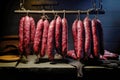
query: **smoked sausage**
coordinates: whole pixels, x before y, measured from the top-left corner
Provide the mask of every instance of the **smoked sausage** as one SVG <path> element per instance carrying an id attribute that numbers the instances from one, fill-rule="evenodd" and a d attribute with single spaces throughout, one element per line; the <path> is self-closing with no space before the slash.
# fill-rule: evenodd
<path id="1" fill-rule="evenodd" d="M 83 57 L 84 53 L 84 39 L 85 35 L 83 22 L 80 20 L 78 20 L 77 27 L 77 42 L 78 40 L 77 45 L 78 46 L 77 49 L 78 49 L 77 52 L 77 57 L 80 61 Z"/>
<path id="2" fill-rule="evenodd" d="M 101 22 L 98 18 L 97 20 L 97 24 L 98 32 L 99 40 L 99 44 L 100 54 L 103 55 L 104 55 L 104 42 L 103 35 L 104 37 L 103 32 L 103 30 Z"/>
<path id="3" fill-rule="evenodd" d="M 35 33 L 35 22 L 33 18 L 34 17 L 30 17 L 30 42 L 32 47 L 33 45 Z"/>
<path id="4" fill-rule="evenodd" d="M 77 54 L 77 25 L 78 19 L 77 19 L 73 22 L 72 26 L 72 30 L 73 42 L 74 45 L 75 55 Z"/>
<path id="5" fill-rule="evenodd" d="M 26 58 L 30 53 L 30 20 L 29 16 L 25 16 L 24 25 L 23 30 L 23 34 L 24 36 L 23 39 L 24 37 L 23 41 L 25 52 Z"/>
<path id="6" fill-rule="evenodd" d="M 41 50 L 40 56 L 42 57 L 45 56 L 47 44 L 48 39 L 47 41 L 48 37 L 47 39 L 48 34 L 49 22 L 47 19 L 45 20 L 44 21 L 44 26 L 42 38 L 42 44 L 41 47 L 42 45 Z"/>
<path id="7" fill-rule="evenodd" d="M 19 42 L 18 46 L 20 53 L 23 53 L 23 32 L 24 22 L 24 18 L 23 16 L 20 20 L 19 25 L 19 34 L 18 32 L 19 38 Z"/>
<path id="8" fill-rule="evenodd" d="M 91 51 L 91 44 L 92 36 L 91 38 L 92 33 L 91 26 L 91 21 L 88 16 L 86 16 L 83 22 L 85 31 L 85 53 L 84 58 L 87 59 L 88 59 L 89 55 L 90 57 Z"/>
<path id="9" fill-rule="evenodd" d="M 55 33 L 55 41 L 56 51 L 59 55 L 60 54 L 62 53 L 62 20 L 60 16 L 58 16 L 56 20 Z"/>
<path id="10" fill-rule="evenodd" d="M 62 54 L 64 58 L 67 53 L 68 47 L 68 32 L 67 27 L 68 29 L 67 19 L 64 17 L 62 20 Z"/>
<path id="11" fill-rule="evenodd" d="M 93 58 L 98 59 L 99 57 L 99 40 L 97 28 L 97 19 L 95 17 L 92 21 L 92 30 L 93 42 Z"/>
<path id="12" fill-rule="evenodd" d="M 42 40 L 43 26 L 43 19 L 41 19 L 37 22 L 37 26 L 34 39 L 34 43 L 33 48 L 36 55 L 38 55 L 41 49 Z"/>
<path id="13" fill-rule="evenodd" d="M 55 20 L 52 20 L 50 23 L 48 32 L 48 36 L 47 47 L 47 51 L 49 60 L 53 60 L 54 59 L 54 55 L 55 43 Z"/>

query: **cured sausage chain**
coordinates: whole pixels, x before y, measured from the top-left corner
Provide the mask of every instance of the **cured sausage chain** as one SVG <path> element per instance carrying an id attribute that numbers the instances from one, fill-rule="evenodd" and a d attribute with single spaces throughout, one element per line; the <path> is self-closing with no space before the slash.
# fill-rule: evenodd
<path id="1" fill-rule="evenodd" d="M 34 52 L 37 56 L 38 58 L 43 57 L 45 56 L 47 49 L 48 45 L 47 47 L 47 41 L 50 41 L 46 39 L 48 39 L 48 32 L 49 26 L 49 22 L 46 18 L 45 21 L 42 17 L 37 23 L 37 25 L 34 39 L 34 45 L 33 46 Z"/>
<path id="2" fill-rule="evenodd" d="M 89 16 L 86 16 L 84 20 L 83 19 L 83 23 L 82 21 L 77 19 L 73 22 L 72 27 L 72 33 L 73 39 L 74 51 L 70 50 L 69 52 L 69 56 L 71 56 L 74 59 L 82 60 L 85 61 L 91 58 L 92 55 L 92 58 L 97 59 L 101 58 L 100 57 L 100 55 L 104 55 L 104 45 L 103 36 L 103 32 L 102 25 L 99 19 L 93 18 L 95 19 L 90 20 Z M 76 54 L 77 58 L 75 58 L 75 57 Z M 74 56 L 72 56 L 70 55 L 74 55 Z"/>
<path id="3" fill-rule="evenodd" d="M 95 18 L 91 20 L 88 15 L 85 17 L 83 21 L 79 19 L 75 19 L 72 25 L 72 30 L 73 44 L 74 50 L 68 50 L 68 23 L 66 18 L 65 17 L 61 18 L 58 14 L 57 17 L 54 19 L 49 23 L 48 19 L 44 18 L 39 19 L 39 20 L 37 23 L 37 25 L 35 25 L 35 22 L 33 18 L 28 16 L 25 16 L 20 19 L 19 26 L 19 44 L 18 46 L 20 53 L 25 55 L 26 57 L 32 53 L 32 52 L 35 53 L 38 58 L 42 58 L 43 57 L 47 54 L 50 61 L 54 60 L 54 57 L 56 53 L 60 54 L 63 58 L 68 57 L 68 56 L 73 59 L 86 61 L 87 60 L 92 57 L 92 58 L 99 59 L 100 57 L 100 55 L 104 55 L 104 49 L 103 36 L 103 32 L 102 25 L 100 21 L 100 20 Z"/>
<path id="4" fill-rule="evenodd" d="M 27 59 L 27 56 L 31 54 L 31 52 L 33 44 L 34 39 L 35 27 L 35 22 L 33 18 L 28 16 L 25 16 L 20 19 L 19 28 L 19 46 L 18 46 L 20 53 L 26 56 Z"/>

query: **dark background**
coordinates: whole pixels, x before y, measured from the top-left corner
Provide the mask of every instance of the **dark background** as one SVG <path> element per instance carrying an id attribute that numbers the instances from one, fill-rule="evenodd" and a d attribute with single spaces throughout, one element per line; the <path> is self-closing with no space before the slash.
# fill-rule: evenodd
<path id="1" fill-rule="evenodd" d="M 103 27 L 104 33 L 104 43 L 105 49 L 110 51 L 113 52 L 120 54 L 120 37 L 120 8 L 120 1 L 118 0 L 103 0 L 103 9 L 105 10 L 105 14 L 99 15 L 98 16 L 98 17 L 101 21 Z M 1 0 L 0 3 L 0 10 L 1 14 L 0 19 L 1 19 L 0 24 L 0 37 L 7 35 L 18 35 L 18 31 L 19 21 L 21 17 L 27 15 L 25 14 L 14 13 L 14 10 L 19 9 L 20 9 L 19 4 L 20 1 L 18 0 Z M 90 8 L 92 8 L 92 4 L 91 0 L 54 0 L 52 1 L 57 1 L 59 5 L 49 9 L 67 10 L 66 9 L 74 10 L 78 10 L 78 9 L 82 10 L 86 10 Z M 73 22 L 76 18 L 76 15 L 72 14 L 69 14 L 65 16 L 68 20 L 69 29 L 68 27 L 69 33 L 69 49 L 71 49 L 73 48 L 71 32 L 71 26 Z M 30 6 L 29 2 L 33 0 L 28 0 L 28 2 L 26 5 L 24 5 L 26 9 L 35 9 L 39 10 L 42 8 L 40 7 Z M 31 16 L 35 19 L 36 23 L 40 18 L 41 14 L 28 14 Z M 82 15 L 81 13 L 81 20 L 83 20 L 86 15 Z M 49 15 L 50 19 L 53 19 L 53 14 Z M 93 19 L 94 17 L 94 15 L 90 15 L 90 18 Z M 59 15 L 62 17 L 63 17 L 63 15 Z M 42 0 L 40 1 L 44 1 L 46 0 Z M 27 0 L 25 0 L 26 1 L 27 3 Z M 46 9 L 48 9 L 47 7 Z"/>

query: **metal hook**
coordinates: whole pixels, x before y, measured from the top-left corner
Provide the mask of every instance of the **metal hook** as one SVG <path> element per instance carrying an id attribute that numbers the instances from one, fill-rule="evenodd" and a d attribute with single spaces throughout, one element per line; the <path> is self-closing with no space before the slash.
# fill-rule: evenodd
<path id="1" fill-rule="evenodd" d="M 54 11 L 54 19 L 56 19 L 58 15 L 58 13 Z"/>
<path id="2" fill-rule="evenodd" d="M 78 10 L 78 17 L 77 15 L 79 21 L 80 19 L 80 10 Z"/>
<path id="3" fill-rule="evenodd" d="M 58 13 L 56 11 L 55 15 L 58 16 Z"/>
<path id="4" fill-rule="evenodd" d="M 97 19 L 98 18 L 99 10 L 97 8 L 96 11 L 95 18 Z"/>
<path id="5" fill-rule="evenodd" d="M 20 0 L 20 9 L 22 10 L 26 10 L 24 7 L 24 0 Z"/>
<path id="6" fill-rule="evenodd" d="M 64 12 L 63 16 L 65 19 L 66 13 L 66 11 L 64 10 L 62 11 Z"/>
<path id="7" fill-rule="evenodd" d="M 93 8 L 94 9 L 96 9 L 96 0 L 92 0 Z"/>
<path id="8" fill-rule="evenodd" d="M 29 13 L 29 10 L 27 10 L 26 13 L 27 17 Z"/>
<path id="9" fill-rule="evenodd" d="M 55 14 L 55 10 L 52 10 L 53 14 L 54 16 Z"/>
<path id="10" fill-rule="evenodd" d="M 47 16 L 49 15 L 45 15 L 45 19 L 51 19 Z"/>
<path id="11" fill-rule="evenodd" d="M 57 13 L 55 13 L 55 20 L 58 16 Z"/>
<path id="12" fill-rule="evenodd" d="M 102 9 L 102 0 L 99 0 L 99 9 Z"/>
<path id="13" fill-rule="evenodd" d="M 42 11 L 43 11 L 42 15 L 43 13 L 43 16 L 45 16 L 45 12 L 44 11 L 46 10 L 43 9 Z"/>
<path id="14" fill-rule="evenodd" d="M 42 19 L 46 19 L 46 16 L 43 8 L 42 13 L 41 19 L 42 17 Z"/>
<path id="15" fill-rule="evenodd" d="M 56 19 L 56 15 L 55 10 L 51 10 L 53 11 L 54 19 Z"/>
<path id="16" fill-rule="evenodd" d="M 89 16 L 89 14 L 90 10 L 88 8 L 87 12 L 87 16 Z"/>

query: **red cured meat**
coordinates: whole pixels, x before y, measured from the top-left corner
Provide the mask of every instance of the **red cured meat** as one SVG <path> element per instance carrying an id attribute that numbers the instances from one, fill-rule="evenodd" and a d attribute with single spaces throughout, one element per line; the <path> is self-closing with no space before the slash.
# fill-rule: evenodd
<path id="1" fill-rule="evenodd" d="M 78 48 L 77 53 L 77 57 L 80 61 L 83 57 L 84 53 L 84 38 L 85 36 L 84 33 L 85 35 L 84 30 L 84 26 L 82 21 L 80 19 L 77 24 L 77 37 L 78 43 L 77 44 Z"/>
<path id="2" fill-rule="evenodd" d="M 33 18 L 31 16 L 30 18 L 30 40 L 31 46 L 33 46 L 35 33 L 35 22 Z"/>
<path id="3" fill-rule="evenodd" d="M 62 54 L 64 58 L 67 53 L 68 47 L 68 45 L 67 47 L 68 43 L 68 29 L 67 31 L 68 26 L 66 18 L 63 18 L 62 21 Z"/>
<path id="4" fill-rule="evenodd" d="M 77 19 L 73 22 L 72 26 L 72 30 L 73 42 L 74 46 L 75 54 L 77 54 L 77 24 L 78 20 Z"/>
<path id="5" fill-rule="evenodd" d="M 76 60 L 77 58 L 76 53 L 75 55 L 75 50 L 69 50 L 67 53 L 68 56 Z"/>
<path id="6" fill-rule="evenodd" d="M 92 34 L 91 25 L 91 21 L 88 16 L 86 17 L 85 18 L 83 24 L 84 24 L 85 34 L 85 56 L 84 54 L 85 58 L 86 59 L 90 56 L 91 52 L 91 46 Z"/>
<path id="7" fill-rule="evenodd" d="M 42 39 L 43 29 L 43 19 L 40 19 L 37 24 L 37 26 L 34 39 L 34 43 L 33 48 L 36 55 L 38 55 L 40 50 L 41 50 Z"/>
<path id="8" fill-rule="evenodd" d="M 104 37 L 103 33 L 103 30 L 102 25 L 99 19 L 97 19 L 97 25 L 98 31 L 99 43 L 100 54 L 103 55 L 104 55 L 104 42 L 103 35 Z"/>
<path id="9" fill-rule="evenodd" d="M 47 51 L 49 60 L 53 60 L 54 58 L 54 54 L 55 40 L 55 20 L 52 20 L 50 23 L 48 32 L 48 36 L 47 47 Z"/>
<path id="10" fill-rule="evenodd" d="M 24 18 L 23 16 L 20 20 L 19 25 L 19 42 L 18 46 L 20 53 L 23 53 L 23 32 L 24 22 Z"/>
<path id="11" fill-rule="evenodd" d="M 94 19 L 92 21 L 92 30 L 93 42 L 93 57 L 95 58 L 99 58 L 99 38 L 97 28 L 97 21 L 98 20 Z"/>
<path id="12" fill-rule="evenodd" d="M 30 20 L 29 16 L 25 16 L 24 24 L 23 31 L 24 38 L 23 36 L 24 39 L 23 40 L 24 45 L 23 45 L 25 50 L 25 54 L 26 56 L 30 54 Z"/>
<path id="13" fill-rule="evenodd" d="M 43 57 L 44 56 L 46 52 L 47 43 L 48 39 L 47 41 L 48 37 L 47 39 L 48 35 L 49 23 L 50 22 L 46 19 L 44 22 L 44 26 L 42 38 L 42 44 L 40 56 Z"/>
<path id="14" fill-rule="evenodd" d="M 56 50 L 58 54 L 61 54 L 62 52 L 62 20 L 60 16 L 58 16 L 56 20 L 55 33 L 55 40 Z"/>

